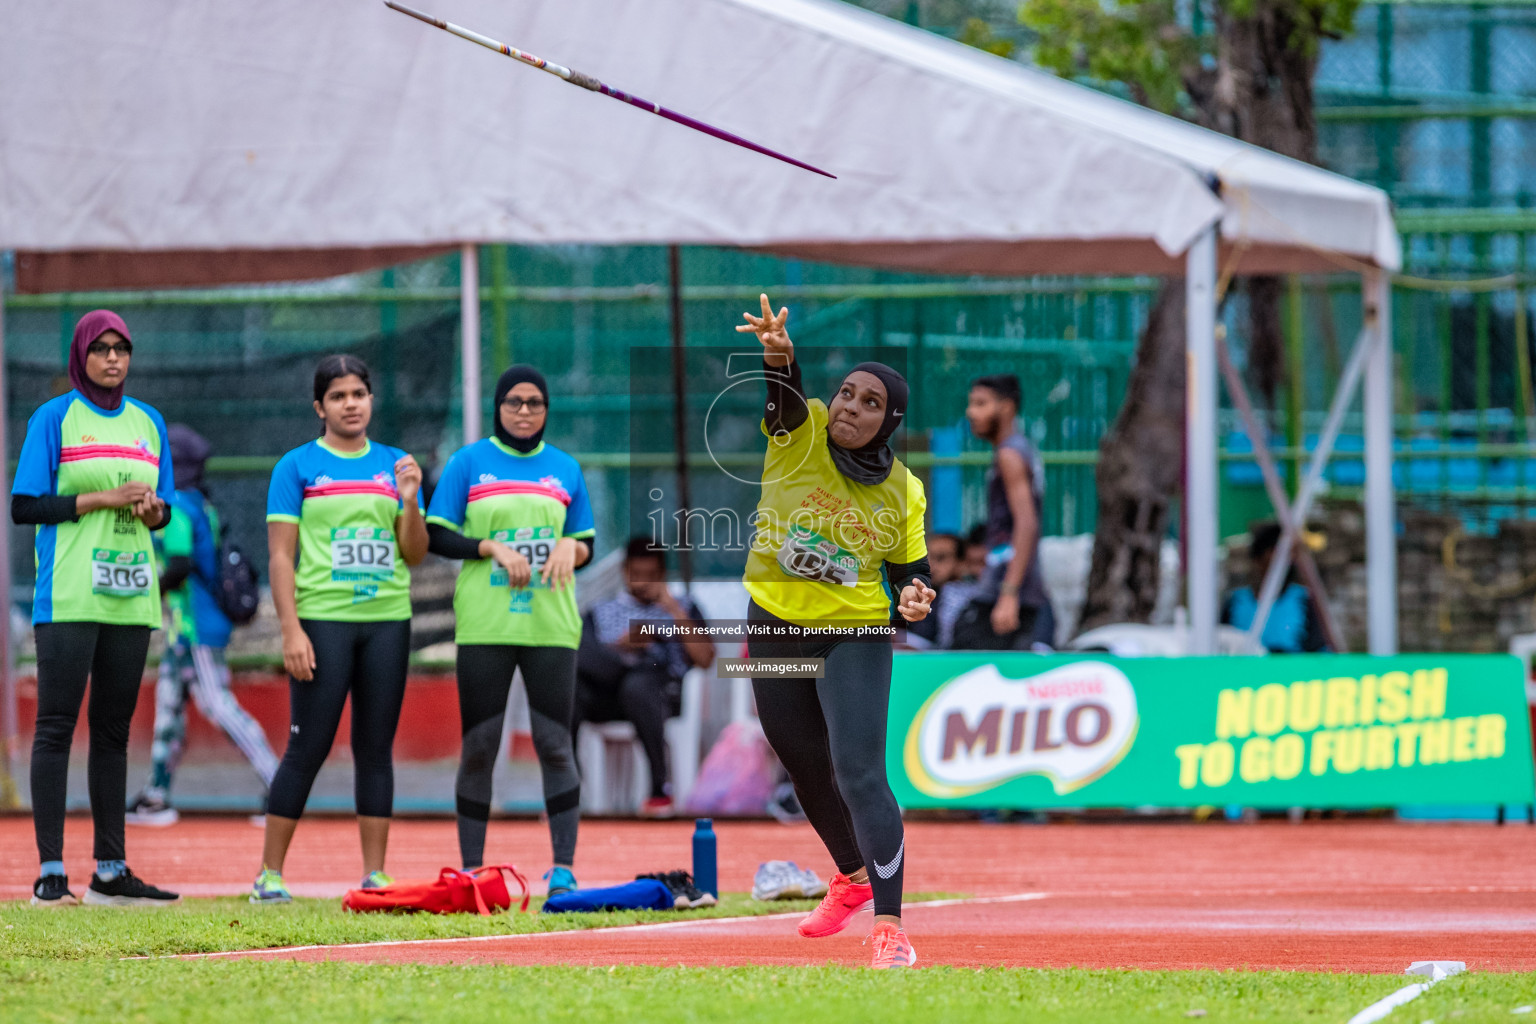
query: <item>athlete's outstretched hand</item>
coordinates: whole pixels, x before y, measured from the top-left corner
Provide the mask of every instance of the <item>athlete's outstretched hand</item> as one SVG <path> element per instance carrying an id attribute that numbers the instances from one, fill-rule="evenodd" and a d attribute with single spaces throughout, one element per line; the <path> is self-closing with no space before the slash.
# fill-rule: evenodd
<path id="1" fill-rule="evenodd" d="M 532 570 L 527 558 L 509 545 L 499 541 L 487 540 L 482 542 L 482 550 L 487 550 L 489 556 L 507 572 L 510 589 L 521 589 L 526 587 L 531 579 Z"/>
<path id="2" fill-rule="evenodd" d="M 762 317 L 755 316 L 750 313 L 742 314 L 747 323 L 736 327 L 737 331 L 743 333 L 755 333 L 764 348 L 764 359 L 770 366 L 787 367 L 793 360 L 793 344 L 787 333 L 786 326 L 788 310 L 785 306 L 775 315 L 768 297 L 765 293 L 760 295 Z"/>
<path id="3" fill-rule="evenodd" d="M 410 507 L 416 504 L 422 481 L 422 470 L 414 458 L 408 454 L 397 460 L 394 466 L 397 490 L 404 505 Z"/>
<path id="4" fill-rule="evenodd" d="M 936 596 L 936 592 L 925 584 L 913 583 L 903 588 L 897 610 L 907 622 L 920 622 L 929 614 L 931 603 Z"/>
<path id="5" fill-rule="evenodd" d="M 574 576 L 575 560 L 578 547 L 576 538 L 566 537 L 559 540 L 541 570 L 541 578 L 546 586 L 558 591 L 571 584 Z"/>
<path id="6" fill-rule="evenodd" d="M 285 668 L 292 677 L 300 681 L 308 681 L 312 679 L 316 663 L 313 646 L 302 626 L 283 631 L 283 656 Z"/>

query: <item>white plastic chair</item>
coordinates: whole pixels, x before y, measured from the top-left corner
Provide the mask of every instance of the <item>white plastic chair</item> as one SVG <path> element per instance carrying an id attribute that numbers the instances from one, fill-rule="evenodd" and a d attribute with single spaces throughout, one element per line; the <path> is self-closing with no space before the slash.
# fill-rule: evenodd
<path id="1" fill-rule="evenodd" d="M 650 793 L 649 768 L 633 724 L 627 721 L 582 724 L 578 738 L 578 752 L 583 774 L 582 787 L 583 811 L 594 814 L 623 814 L 636 812 Z M 671 794 L 675 805 L 682 806 L 694 784 L 699 767 L 703 714 L 704 669 L 693 668 L 683 678 L 680 714 L 664 723 L 671 773 Z"/>

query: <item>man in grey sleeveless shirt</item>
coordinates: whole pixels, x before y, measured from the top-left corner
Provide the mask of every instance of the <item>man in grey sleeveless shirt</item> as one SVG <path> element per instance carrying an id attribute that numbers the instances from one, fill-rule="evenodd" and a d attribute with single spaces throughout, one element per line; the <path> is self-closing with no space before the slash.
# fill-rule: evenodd
<path id="1" fill-rule="evenodd" d="M 1018 378 L 1013 373 L 982 376 L 972 382 L 966 413 L 972 432 L 994 446 L 994 458 L 987 475 L 987 517 L 984 537 L 989 552 L 981 589 L 956 624 L 953 646 L 958 649 L 1027 649 L 1035 642 L 1050 644 L 1055 626 L 1038 561 L 1044 477 L 1041 459 L 1033 445 L 1018 431 L 1017 420 L 1022 395 Z"/>

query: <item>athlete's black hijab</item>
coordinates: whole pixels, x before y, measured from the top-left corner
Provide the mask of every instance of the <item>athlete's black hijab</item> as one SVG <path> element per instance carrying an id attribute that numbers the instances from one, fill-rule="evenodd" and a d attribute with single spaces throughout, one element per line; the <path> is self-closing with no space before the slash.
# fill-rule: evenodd
<path id="1" fill-rule="evenodd" d="M 908 404 L 909 392 L 907 381 L 896 370 L 880 362 L 863 362 L 850 369 L 849 375 L 855 372 L 867 372 L 879 379 L 885 389 L 887 398 L 883 422 L 873 438 L 859 449 L 849 449 L 838 445 L 828 432 L 828 449 L 833 462 L 842 474 L 855 482 L 872 485 L 884 482 L 890 473 L 895 457 L 889 441 L 903 419 Z"/>
<path id="2" fill-rule="evenodd" d="M 531 453 L 541 442 L 544 431 L 543 427 L 529 438 L 517 438 L 503 426 L 500 415 L 500 407 L 507 395 L 517 384 L 526 382 L 534 384 L 540 392 L 546 404 L 546 413 L 549 407 L 549 395 L 546 381 L 541 372 L 528 364 L 517 364 L 507 369 L 498 380 L 494 395 L 494 434 L 500 441 L 522 454 Z"/>

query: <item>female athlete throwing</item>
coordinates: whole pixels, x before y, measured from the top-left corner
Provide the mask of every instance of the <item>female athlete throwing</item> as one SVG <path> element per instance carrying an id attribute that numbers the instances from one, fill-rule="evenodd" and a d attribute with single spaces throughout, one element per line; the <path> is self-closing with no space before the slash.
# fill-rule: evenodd
<path id="1" fill-rule="evenodd" d="M 803 637 L 749 641 L 751 658 L 825 658 L 824 678 L 754 677 L 754 691 L 764 732 L 791 777 L 800 802 L 838 868 L 819 907 L 798 925 L 801 936 L 824 937 L 842 930 L 855 912 L 874 906 L 874 968 L 914 967 L 917 958 L 900 922 L 905 837 L 899 808 L 885 774 L 886 725 L 892 664 L 892 641 L 817 635 L 818 627 L 880 626 L 891 622 L 891 594 L 899 594 L 897 612 L 909 623 L 926 617 L 934 592 L 929 586 L 924 531 L 925 495 L 920 481 L 896 458 L 888 442 L 905 413 L 909 388 L 900 374 L 882 363 L 862 362 L 848 373 L 829 404 L 805 399 L 799 366 L 786 328 L 787 308 L 774 314 L 765 294 L 760 317 L 747 314 L 738 331 L 755 333 L 763 346 L 767 389 L 763 430 L 770 438 L 755 523 L 757 531 L 743 580 L 751 597 L 748 615 L 753 622 L 809 630 Z"/>

